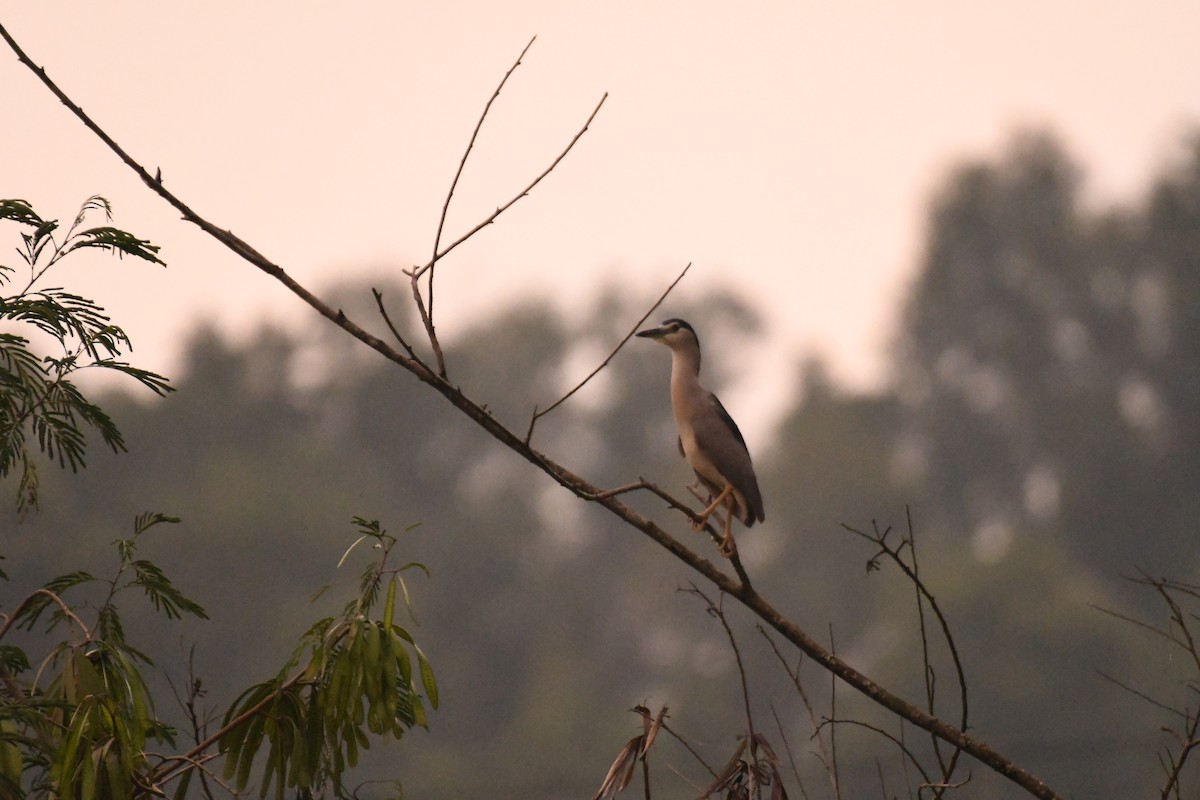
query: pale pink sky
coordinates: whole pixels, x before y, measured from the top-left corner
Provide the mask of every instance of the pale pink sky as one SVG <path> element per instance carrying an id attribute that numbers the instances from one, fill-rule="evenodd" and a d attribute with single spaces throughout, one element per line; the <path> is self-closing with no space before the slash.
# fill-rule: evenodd
<path id="1" fill-rule="evenodd" d="M 531 35 L 539 38 L 492 111 L 451 211 L 447 232 L 452 239 L 523 187 L 568 141 L 606 90 L 610 99 L 574 153 L 528 198 L 448 259 L 439 271 L 438 312 L 444 335 L 528 292 L 552 299 L 568 310 L 585 308 L 602 282 L 621 281 L 635 297 L 652 299 L 689 260 L 695 264 L 680 292 L 726 285 L 763 313 L 770 325 L 760 359 L 745 368 L 727 406 L 757 402 L 774 410 L 787 404 L 788 380 L 756 383 L 781 362 L 789 380 L 796 355 L 815 347 L 834 361 L 835 374 L 859 387 L 878 383 L 886 373 L 885 344 L 893 333 L 898 302 L 918 260 L 926 202 L 951 165 L 966 157 L 995 157 L 1016 128 L 1040 124 L 1058 133 L 1089 174 L 1089 197 L 1102 205 L 1134 197 L 1174 154 L 1187 127 L 1200 123 L 1200 3 L 1082 0 L 851 2 L 556 2 L 329 3 L 131 0 L 104 4 L 42 1 L 4 7 L 0 21 L 65 90 L 199 213 L 232 230 L 307 284 L 426 261 L 445 192 L 483 103 Z M 258 319 L 314 320 L 298 300 L 175 217 L 5 51 L 1 52 L 0 196 L 28 198 L 42 214 L 69 217 L 88 194 L 102 193 L 115 203 L 118 224 L 160 243 L 170 270 L 107 261 L 59 278 L 104 303 L 133 335 L 138 363 L 171 372 L 180 335 L 199 317 L 215 317 L 231 332 L 246 332 Z M 745 420 L 752 439 L 763 426 Z"/>

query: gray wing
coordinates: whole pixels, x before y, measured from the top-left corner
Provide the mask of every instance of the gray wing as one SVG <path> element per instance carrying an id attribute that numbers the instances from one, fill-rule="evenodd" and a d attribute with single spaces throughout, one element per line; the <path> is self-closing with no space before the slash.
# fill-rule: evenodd
<path id="1" fill-rule="evenodd" d="M 756 521 L 761 521 L 765 519 L 762 499 L 748 450 L 743 437 L 736 424 L 716 396 L 710 393 L 710 398 L 715 415 L 704 414 L 694 427 L 698 444 L 709 456 L 717 470 L 745 496 L 749 509 L 738 509 L 738 515 L 748 527 Z"/>

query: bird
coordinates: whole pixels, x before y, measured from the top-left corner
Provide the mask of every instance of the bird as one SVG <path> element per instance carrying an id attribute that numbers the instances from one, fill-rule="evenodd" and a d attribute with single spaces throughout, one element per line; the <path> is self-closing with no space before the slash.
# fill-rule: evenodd
<path id="1" fill-rule="evenodd" d="M 721 554 L 730 559 L 737 552 L 732 535 L 732 518 L 736 516 L 747 528 L 765 520 L 763 502 L 749 451 L 738 427 L 716 396 L 700 382 L 701 349 L 695 329 L 683 319 L 671 318 L 663 321 L 659 327 L 638 331 L 635 335 L 662 343 L 671 350 L 671 404 L 678 431 L 679 450 L 709 494 L 710 503 L 693 526 L 699 531 L 718 508 L 725 509 L 724 536 L 719 546 Z"/>

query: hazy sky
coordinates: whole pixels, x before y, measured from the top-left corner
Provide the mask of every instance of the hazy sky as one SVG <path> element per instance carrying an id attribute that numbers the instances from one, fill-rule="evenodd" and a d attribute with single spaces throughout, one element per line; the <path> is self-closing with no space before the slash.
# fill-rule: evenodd
<path id="1" fill-rule="evenodd" d="M 988 3 L 934 0 L 818 3 L 750 2 L 343 2 L 41 2 L 5 5 L 0 21 L 78 103 L 198 212 L 238 234 L 303 282 L 316 287 L 357 272 L 377 274 L 427 260 L 445 192 L 483 104 L 531 35 L 539 38 L 494 108 L 462 182 L 447 227 L 452 239 L 516 193 L 562 149 L 606 90 L 610 99 L 574 152 L 533 194 L 448 259 L 439 272 L 438 310 L 444 334 L 529 292 L 581 310 L 604 282 L 618 282 L 648 302 L 690 261 L 695 264 L 680 292 L 725 286 L 762 312 L 770 325 L 760 359 L 738 376 L 744 400 L 753 381 L 782 363 L 789 379 L 796 356 L 814 346 L 834 361 L 835 374 L 860 386 L 880 381 L 898 304 L 917 262 L 927 200 L 955 162 L 996 156 L 1017 128 L 1040 125 L 1056 132 L 1088 173 L 1090 198 L 1103 204 L 1134 198 L 1175 153 L 1185 131 L 1200 121 L 1200 2 L 1021 1 Z M 28 198 L 43 215 L 69 217 L 86 196 L 101 192 L 114 202 L 118 224 L 160 243 L 169 271 L 113 260 L 59 278 L 108 305 L 134 338 L 137 363 L 170 372 L 180 335 L 200 316 L 217 317 L 228 330 L 244 332 L 259 320 L 314 318 L 296 299 L 186 224 L 118 162 L 5 49 L 0 55 L 0 196 Z M 788 383 L 777 381 L 770 405 L 784 405 Z"/>

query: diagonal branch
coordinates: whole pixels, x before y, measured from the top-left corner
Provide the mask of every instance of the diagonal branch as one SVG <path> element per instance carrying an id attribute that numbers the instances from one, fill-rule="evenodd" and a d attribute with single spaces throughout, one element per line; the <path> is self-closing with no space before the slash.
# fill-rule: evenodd
<path id="1" fill-rule="evenodd" d="M 691 267 L 690 261 L 675 279 L 602 362 L 580 382 L 547 408 L 540 411 L 535 408 L 530 420 L 529 426 L 524 440 L 527 444 L 532 436 L 534 427 L 538 419 L 552 411 L 572 396 L 608 365 L 617 354 L 632 337 L 651 314 L 660 306 L 667 296 L 683 278 Z"/>
<path id="2" fill-rule="evenodd" d="M 728 594 L 827 671 L 879 705 L 967 753 L 1034 796 L 1046 800 L 1061 800 L 1061 796 L 1040 779 L 984 742 L 895 695 L 837 657 L 790 620 L 747 583 L 741 583 L 683 545 L 653 521 L 621 502 L 616 496 L 600 496 L 600 489 L 529 445 L 521 437 L 498 421 L 488 410 L 423 363 L 401 353 L 317 297 L 262 254 L 228 230 L 223 230 L 194 212 L 130 156 L 48 77 L 43 69 L 33 63 L 1 24 L 0 34 L 24 65 L 157 194 L 193 223 L 255 267 L 272 276 L 322 316 L 387 359 L 407 370 L 515 454 L 526 460 L 576 496 L 597 503 L 667 551 L 719 591 Z M 474 229 L 481 229 L 528 191 L 528 189 Z M 566 151 L 529 187 L 533 187 L 565 155 Z M 472 231 L 442 252 L 442 256 L 470 236 Z M 586 124 L 572 144 L 587 130 Z M 587 124 L 600 109 L 599 104 Z"/>

